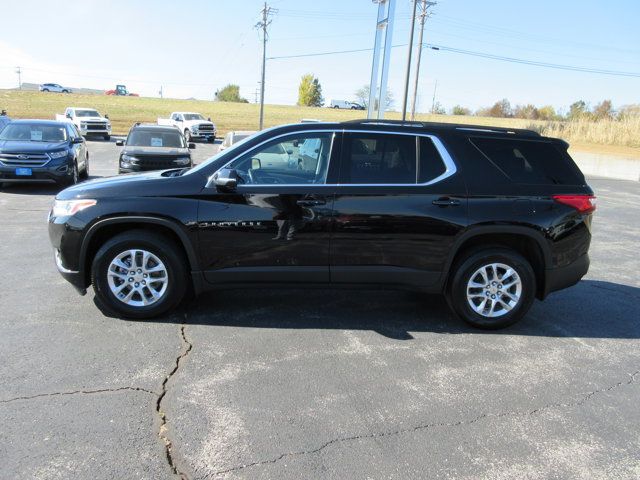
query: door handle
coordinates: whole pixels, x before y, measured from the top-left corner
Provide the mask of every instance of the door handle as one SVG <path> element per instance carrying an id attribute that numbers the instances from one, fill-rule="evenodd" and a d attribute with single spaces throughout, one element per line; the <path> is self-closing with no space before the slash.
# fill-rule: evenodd
<path id="1" fill-rule="evenodd" d="M 299 200 L 295 203 L 300 206 L 315 206 L 324 205 L 326 204 L 326 200 L 311 199 L 307 199 L 305 200 Z"/>
<path id="2" fill-rule="evenodd" d="M 462 203 L 460 201 L 456 199 L 446 198 L 440 198 L 438 199 L 433 201 L 432 204 L 438 206 L 446 207 L 447 206 L 458 206 Z"/>

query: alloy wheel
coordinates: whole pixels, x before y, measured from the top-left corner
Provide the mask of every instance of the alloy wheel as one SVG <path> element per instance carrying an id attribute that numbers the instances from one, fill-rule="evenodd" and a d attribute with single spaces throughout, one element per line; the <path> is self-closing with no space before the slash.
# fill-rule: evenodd
<path id="1" fill-rule="evenodd" d="M 167 267 L 156 255 L 148 251 L 140 249 L 132 249 L 119 253 L 110 263 L 107 273 L 108 284 L 113 296 L 126 305 L 134 307 L 143 307 L 151 305 L 159 301 L 166 293 L 169 281 Z"/>
<path id="2" fill-rule="evenodd" d="M 476 313 L 484 317 L 491 318 L 500 317 L 509 313 L 519 304 L 522 294 L 522 281 L 515 269 L 503 263 L 491 263 L 478 268 L 468 279 L 466 291 L 468 304 Z"/>

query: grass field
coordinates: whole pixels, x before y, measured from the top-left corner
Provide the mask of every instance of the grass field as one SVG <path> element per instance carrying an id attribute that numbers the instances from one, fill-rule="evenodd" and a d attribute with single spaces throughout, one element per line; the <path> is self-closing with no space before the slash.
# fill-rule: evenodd
<path id="1" fill-rule="evenodd" d="M 226 103 L 222 102 L 134 97 L 118 97 L 95 95 L 60 94 L 8 90 L 0 90 L 0 108 L 6 109 L 12 118 L 54 118 L 56 113 L 62 113 L 67 106 L 92 107 L 110 116 L 114 134 L 125 134 L 134 122 L 155 122 L 158 117 L 168 117 L 172 111 L 195 111 L 210 117 L 216 123 L 220 135 L 231 130 L 256 130 L 258 126 L 259 105 L 253 104 Z M 563 138 L 581 149 L 631 156 L 640 158 L 640 117 L 632 118 L 622 121 L 611 121 L 591 122 L 586 121 L 566 122 L 553 122 L 468 116 L 432 115 L 419 114 L 416 119 L 426 121 L 465 123 L 485 126 L 489 125 L 516 128 L 532 128 L 544 135 Z M 276 105 L 265 105 L 265 126 L 269 127 L 282 124 L 299 122 L 303 117 L 325 121 L 342 121 L 364 117 L 365 112 L 359 111 Z M 385 118 L 400 119 L 400 113 L 390 111 Z"/>

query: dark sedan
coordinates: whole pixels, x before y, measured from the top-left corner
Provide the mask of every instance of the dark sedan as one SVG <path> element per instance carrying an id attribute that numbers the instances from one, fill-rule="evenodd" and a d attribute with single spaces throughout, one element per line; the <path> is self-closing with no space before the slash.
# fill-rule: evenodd
<path id="1" fill-rule="evenodd" d="M 42 183 L 57 183 L 61 185 L 71 185 L 77 183 L 80 177 L 87 177 L 89 166 L 87 149 L 84 139 L 73 124 L 54 121 L 32 120 L 16 120 L 7 124 L 0 132 L 0 183 L 21 183 L 25 182 Z"/>

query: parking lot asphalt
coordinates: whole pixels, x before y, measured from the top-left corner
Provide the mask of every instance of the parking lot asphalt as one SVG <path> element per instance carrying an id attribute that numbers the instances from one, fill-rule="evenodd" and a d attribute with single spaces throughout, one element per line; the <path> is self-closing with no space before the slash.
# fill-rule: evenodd
<path id="1" fill-rule="evenodd" d="M 442 298 L 407 292 L 298 289 L 237 290 L 209 293 L 169 316 L 153 321 L 131 321 L 106 317 L 94 305 L 92 292 L 81 298 L 57 273 L 47 235 L 46 216 L 57 188 L 21 185 L 0 190 L 0 354 L 1 478 L 94 478 L 175 478 L 177 473 L 189 478 L 307 478 L 604 479 L 640 477 L 640 260 L 640 182 L 590 178 L 600 200 L 595 217 L 591 270 L 581 283 L 535 304 L 525 321 L 496 333 L 473 330 L 452 316 Z M 88 142 L 92 177 L 116 174 L 118 149 L 113 142 Z M 194 152 L 198 162 L 212 154 L 218 146 L 198 144 Z"/>

